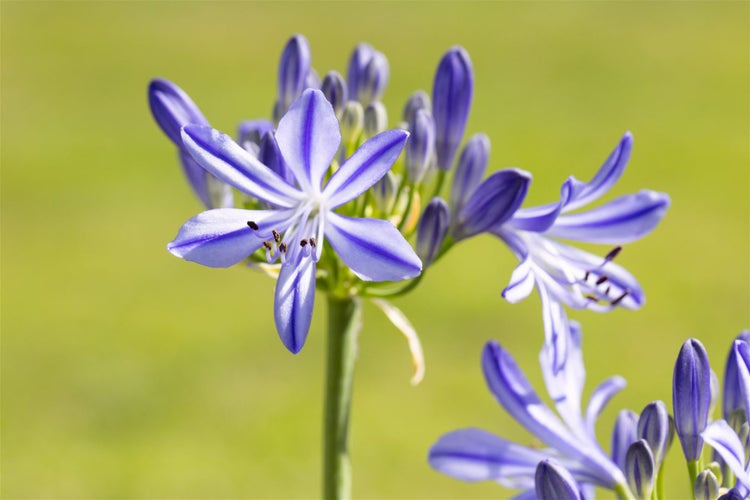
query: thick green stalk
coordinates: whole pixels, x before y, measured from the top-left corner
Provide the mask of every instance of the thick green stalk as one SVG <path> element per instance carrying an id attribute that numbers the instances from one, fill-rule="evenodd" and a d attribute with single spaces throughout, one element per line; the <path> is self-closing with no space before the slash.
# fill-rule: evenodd
<path id="1" fill-rule="evenodd" d="M 325 400 L 323 494 L 324 499 L 344 500 L 351 497 L 351 467 L 348 448 L 348 437 L 353 375 L 356 355 L 357 339 L 362 323 L 361 300 L 355 297 L 340 298 L 328 294 L 328 346 Z"/>

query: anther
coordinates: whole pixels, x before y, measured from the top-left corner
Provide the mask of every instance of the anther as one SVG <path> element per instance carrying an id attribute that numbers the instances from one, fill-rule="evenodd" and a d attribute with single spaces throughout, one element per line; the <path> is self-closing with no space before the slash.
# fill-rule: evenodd
<path id="1" fill-rule="evenodd" d="M 266 240 L 262 242 L 264 246 L 267 250 L 272 250 L 272 246 L 270 241 Z"/>
<path id="2" fill-rule="evenodd" d="M 610 303 L 612 306 L 616 306 L 618 304 L 628 296 L 631 292 L 629 289 L 626 289 L 621 295 Z"/>
<path id="3" fill-rule="evenodd" d="M 607 296 L 608 296 L 610 292 L 611 288 L 611 286 L 607 286 L 607 287 L 604 293 L 606 297 Z"/>
<path id="4" fill-rule="evenodd" d="M 287 249 L 287 244 L 283 242 L 279 244 L 279 251 L 283 253 L 286 253 Z"/>
<path id="5" fill-rule="evenodd" d="M 281 237 L 279 233 L 274 229 L 273 228 L 272 233 L 273 237 L 275 242 L 278 243 L 280 242 Z"/>
<path id="6" fill-rule="evenodd" d="M 603 275 L 599 277 L 596 282 L 596 285 L 599 285 L 603 283 L 608 280 L 608 277 L 605 275 Z"/>
<path id="7" fill-rule="evenodd" d="M 304 238 L 301 240 L 300 241 L 300 246 L 304 248 L 308 243 L 308 240 Z"/>
<path id="8" fill-rule="evenodd" d="M 611 261 L 621 252 L 622 248 L 622 246 L 617 246 L 611 250 L 604 258 L 605 262 Z"/>
<path id="9" fill-rule="evenodd" d="M 258 224 L 256 222 L 252 221 L 247 221 L 247 225 L 253 230 L 258 230 L 259 228 Z"/>
<path id="10" fill-rule="evenodd" d="M 584 277 L 583 281 L 586 282 L 587 282 L 590 275 L 590 271 L 586 271 Z"/>
<path id="11" fill-rule="evenodd" d="M 597 302 L 599 300 L 598 297 L 597 297 L 593 295 L 585 295 L 584 297 L 588 300 L 593 302 Z"/>
<path id="12" fill-rule="evenodd" d="M 314 248 L 317 247 L 317 242 L 315 238 L 314 237 L 310 237 L 309 241 L 311 246 Z"/>

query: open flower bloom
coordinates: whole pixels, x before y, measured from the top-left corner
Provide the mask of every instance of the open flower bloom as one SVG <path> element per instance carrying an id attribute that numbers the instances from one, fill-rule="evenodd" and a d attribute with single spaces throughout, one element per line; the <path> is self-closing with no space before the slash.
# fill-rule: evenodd
<path id="1" fill-rule="evenodd" d="M 227 267 L 237 263 L 264 246 L 269 263 L 280 259 L 281 265 L 275 293 L 275 323 L 284 345 L 293 353 L 299 352 L 305 341 L 311 320 L 316 282 L 316 266 L 327 243 L 346 266 L 359 278 L 366 281 L 395 281 L 416 277 L 421 272 L 421 263 L 414 251 L 392 223 L 384 220 L 346 216 L 334 211 L 359 196 L 385 175 L 404 147 L 408 134 L 401 130 L 386 131 L 368 140 L 326 179 L 341 141 L 338 121 L 330 104 L 320 90 L 306 89 L 280 120 L 275 136 L 281 160 L 295 182 L 290 182 L 238 145 L 229 137 L 207 126 L 188 125 L 181 130 L 184 147 L 200 166 L 227 184 L 266 204 L 269 208 L 264 210 L 216 209 L 204 212 L 186 222 L 167 248 L 176 256 L 211 267 Z"/>
<path id="2" fill-rule="evenodd" d="M 581 351 L 581 333 L 577 323 L 569 322 L 560 307 L 560 317 L 555 321 L 564 328 L 558 334 L 568 337 L 567 341 L 556 343 L 546 343 L 540 354 L 540 362 L 549 395 L 555 403 L 558 415 L 542 401 L 509 353 L 494 341 L 488 342 L 483 351 L 482 364 L 487 384 L 497 400 L 511 416 L 550 448 L 534 449 L 505 440 L 486 431 L 474 428 L 457 430 L 442 436 L 430 450 L 429 461 L 432 467 L 447 475 L 467 481 L 494 480 L 505 486 L 526 490 L 521 496 L 533 498 L 534 482 L 538 462 L 550 457 L 568 470 L 585 490 L 595 485 L 611 488 L 627 489 L 626 480 L 622 472 L 600 447 L 595 438 L 595 423 L 598 416 L 611 397 L 625 386 L 624 379 L 616 376 L 605 381 L 596 388 L 591 397 L 584 416 L 581 412 L 581 397 L 585 375 Z"/>
<path id="3" fill-rule="evenodd" d="M 625 170 L 632 148 L 632 136 L 627 132 L 591 181 L 586 183 L 571 177 L 562 185 L 560 201 L 541 206 L 520 209 L 505 223 L 491 231 L 506 243 L 521 261 L 511 277 L 509 285 L 502 292 L 504 298 L 513 303 L 528 297 L 535 284 L 540 290 L 544 288 L 551 299 L 577 309 L 586 308 L 599 311 L 607 311 L 617 306 L 636 309 L 644 303 L 644 294 L 637 280 L 622 267 L 612 262 L 623 244 L 638 240 L 653 230 L 665 214 L 670 202 L 667 194 L 646 190 L 617 198 L 603 205 L 583 212 L 568 213 L 585 206 L 601 197 L 615 184 Z M 556 238 L 617 246 L 603 258 L 560 242 Z"/>

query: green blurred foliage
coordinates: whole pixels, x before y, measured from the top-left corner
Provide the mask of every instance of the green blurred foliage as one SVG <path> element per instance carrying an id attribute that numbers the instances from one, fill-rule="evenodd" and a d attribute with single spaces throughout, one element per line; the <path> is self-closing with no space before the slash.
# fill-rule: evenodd
<path id="1" fill-rule="evenodd" d="M 277 339 L 272 320 L 272 281 L 254 271 L 208 269 L 173 258 L 164 248 L 182 223 L 200 209 L 181 176 L 173 148 L 152 121 L 146 102 L 146 85 L 153 76 L 169 77 L 188 91 L 216 127 L 231 133 L 240 119 L 269 116 L 275 92 L 277 57 L 290 34 L 303 32 L 311 43 L 315 68 L 343 71 L 355 43 L 366 40 L 390 57 L 391 77 L 385 100 L 394 126 L 404 101 L 414 88 L 429 88 L 440 55 L 453 44 L 463 44 L 472 57 L 478 83 L 467 133 L 485 131 L 493 141 L 491 169 L 517 165 L 535 174 L 529 204 L 553 200 L 567 174 L 590 178 L 625 130 L 632 130 L 636 140 L 631 164 L 612 196 L 647 188 L 669 192 L 674 203 L 661 227 L 644 241 L 627 246 L 619 260 L 640 278 L 649 298 L 642 312 L 572 313 L 584 326 L 589 391 L 606 376 L 622 373 L 630 384 L 603 415 L 599 429 L 605 448 L 617 408 L 638 409 L 657 397 L 671 405 L 671 372 L 680 343 L 692 335 L 702 339 L 719 374 L 732 337 L 749 324 L 748 117 L 748 2 L 430 2 L 316 3 L 226 2 L 5 2 L 0 3 L 2 42 L 2 497 L 9 498 L 306 498 L 319 496 L 325 312 L 320 296 L 309 341 L 301 354 L 292 357 Z M 493 484 L 465 484 L 434 473 L 425 462 L 428 448 L 444 431 L 476 425 L 530 444 L 534 440 L 500 410 L 484 386 L 478 359 L 483 342 L 493 337 L 509 348 L 537 385 L 541 383 L 536 360 L 543 334 L 537 297 L 511 307 L 498 296 L 516 262 L 494 238 L 480 237 L 459 246 L 428 272 L 419 289 L 397 302 L 420 332 L 427 361 L 427 379 L 418 387 L 409 386 L 410 363 L 404 340 L 375 308 L 367 306 L 356 377 L 352 425 L 355 497 L 370 498 L 501 498 L 511 493 Z M 668 457 L 670 497 L 688 492 L 678 444 Z"/>

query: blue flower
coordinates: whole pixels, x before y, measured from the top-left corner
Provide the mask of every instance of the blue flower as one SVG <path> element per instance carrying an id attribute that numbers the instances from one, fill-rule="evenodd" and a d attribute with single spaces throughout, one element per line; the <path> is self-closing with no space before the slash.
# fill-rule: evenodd
<path id="1" fill-rule="evenodd" d="M 637 240 L 652 231 L 663 217 L 670 203 L 667 194 L 646 190 L 620 197 L 596 208 L 581 212 L 569 213 L 596 200 L 610 189 L 624 172 L 632 147 L 632 136 L 627 132 L 590 182 L 584 183 L 571 177 L 562 185 L 560 201 L 536 207 L 520 209 L 505 223 L 492 229 L 493 233 L 504 241 L 521 261 L 511 277 L 509 285 L 501 293 L 509 302 L 517 302 L 528 296 L 534 287 L 545 290 L 551 299 L 577 309 L 586 308 L 599 311 L 607 311 L 617 306 L 633 309 L 639 308 L 644 303 L 644 294 L 636 279 L 622 267 L 612 262 L 621 249 L 620 245 Z M 618 246 L 603 258 L 560 242 L 556 238 Z"/>
<path id="2" fill-rule="evenodd" d="M 510 354 L 493 340 L 484 347 L 482 364 L 487 384 L 497 400 L 512 417 L 549 447 L 545 449 L 532 449 L 506 440 L 483 430 L 473 428 L 457 430 L 442 436 L 430 450 L 429 461 L 431 466 L 444 474 L 467 481 L 492 480 L 509 487 L 534 490 L 537 464 L 547 458 L 552 458 L 571 473 L 573 477 L 584 486 L 596 485 L 627 491 L 626 480 L 622 472 L 597 443 L 594 428 L 597 417 L 611 397 L 625 385 L 621 377 L 611 377 L 594 390 L 585 413 L 581 413 L 581 397 L 585 375 L 581 352 L 581 334 L 578 325 L 566 319 L 563 309 L 558 308 L 559 316 L 555 322 L 561 325 L 560 334 L 566 336 L 567 340 L 558 344 L 545 344 L 539 358 L 548 392 L 556 407 L 559 417 L 539 397 Z"/>
<path id="3" fill-rule="evenodd" d="M 418 276 L 421 270 L 421 262 L 409 244 L 390 221 L 345 216 L 335 211 L 363 193 L 385 175 L 404 147 L 408 134 L 400 129 L 383 132 L 363 144 L 324 183 L 341 140 L 338 122 L 330 104 L 320 90 L 306 89 L 280 120 L 275 136 L 279 153 L 295 182 L 289 182 L 225 135 L 207 126 L 188 125 L 181 130 L 184 147 L 201 166 L 219 179 L 271 207 L 264 210 L 217 209 L 204 212 L 186 222 L 167 248 L 176 256 L 211 267 L 227 267 L 237 263 L 264 247 L 269 262 L 282 261 L 275 293 L 275 323 L 282 341 L 291 352 L 296 353 L 303 347 L 310 325 L 316 281 L 316 264 L 321 258 L 324 246 L 330 246 L 355 276 L 366 281 L 396 281 Z"/>

